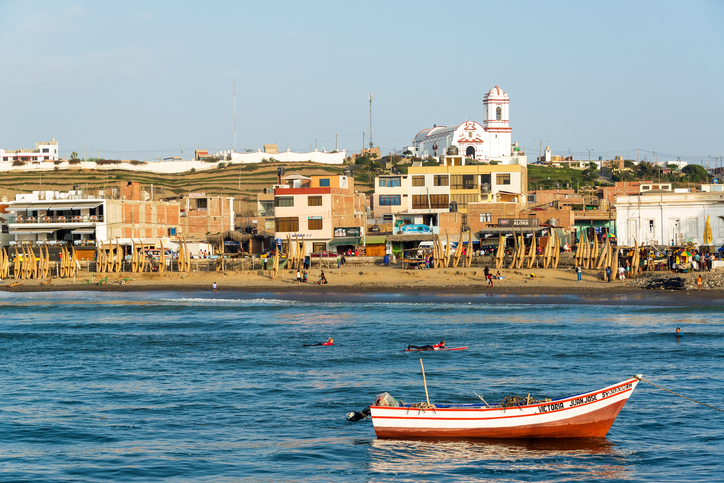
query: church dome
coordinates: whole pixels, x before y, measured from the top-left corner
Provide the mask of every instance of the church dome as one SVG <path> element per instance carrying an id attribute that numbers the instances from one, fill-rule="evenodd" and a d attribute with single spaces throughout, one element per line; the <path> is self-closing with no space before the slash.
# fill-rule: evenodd
<path id="1" fill-rule="evenodd" d="M 496 85 L 494 88 L 489 91 L 488 95 L 491 96 L 500 96 L 505 94 L 503 90 L 501 89 Z"/>

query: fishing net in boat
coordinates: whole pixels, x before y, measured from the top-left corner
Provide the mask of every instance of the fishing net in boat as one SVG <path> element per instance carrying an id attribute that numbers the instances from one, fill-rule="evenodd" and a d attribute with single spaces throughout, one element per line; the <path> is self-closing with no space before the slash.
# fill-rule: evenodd
<path id="1" fill-rule="evenodd" d="M 521 396 L 508 396 L 504 398 L 499 405 L 501 408 L 516 407 L 525 405 L 542 403 L 551 401 L 550 398 L 539 399 L 528 396 L 527 397 Z"/>
<path id="2" fill-rule="evenodd" d="M 386 392 L 380 394 L 375 396 L 375 406 L 390 407 L 398 407 L 401 405 L 399 401 Z"/>

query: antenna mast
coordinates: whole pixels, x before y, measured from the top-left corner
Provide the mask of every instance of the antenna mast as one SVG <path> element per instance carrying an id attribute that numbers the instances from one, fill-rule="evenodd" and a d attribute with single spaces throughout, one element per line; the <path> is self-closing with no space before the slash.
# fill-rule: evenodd
<path id="1" fill-rule="evenodd" d="M 233 92 L 233 99 L 234 121 L 234 151 L 236 152 L 237 147 L 236 134 L 236 94 L 235 83 L 235 79 L 234 77 Z"/>
<path id="2" fill-rule="evenodd" d="M 371 150 L 373 146 L 372 135 L 372 107 L 373 93 L 369 93 L 370 113 L 370 125 L 369 146 Z"/>

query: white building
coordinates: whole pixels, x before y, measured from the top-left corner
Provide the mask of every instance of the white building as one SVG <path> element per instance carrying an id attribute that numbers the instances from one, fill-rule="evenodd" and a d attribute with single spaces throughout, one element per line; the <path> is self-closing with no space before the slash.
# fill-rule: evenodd
<path id="1" fill-rule="evenodd" d="M 706 219 L 709 215 L 714 245 L 719 246 L 724 243 L 724 192 L 715 192 L 675 193 L 669 192 L 649 192 L 631 196 L 618 196 L 616 203 L 616 230 L 620 245 L 633 245 L 635 236 L 637 243 L 669 245 L 673 242 L 678 245 L 688 242 L 702 244 Z"/>
<path id="2" fill-rule="evenodd" d="M 346 150 L 331 152 L 315 150 L 308 152 L 293 152 L 288 149 L 284 152 L 267 152 L 260 150 L 256 152 L 240 153 L 232 151 L 222 151 L 214 155 L 222 161 L 229 161 L 235 164 L 240 163 L 244 164 L 251 163 L 259 163 L 265 160 L 273 159 L 278 161 L 287 163 L 292 162 L 305 162 L 310 161 L 325 164 L 343 164 L 347 154 Z"/>
<path id="3" fill-rule="evenodd" d="M 485 95 L 483 102 L 484 106 L 483 113 L 484 120 L 482 125 L 474 121 L 469 121 L 450 127 L 438 126 L 420 131 L 414 139 L 417 155 L 422 157 L 431 156 L 435 157 L 447 154 L 447 149 L 452 146 L 456 147 L 460 155 L 480 161 L 496 160 L 505 164 L 512 153 L 511 140 L 511 129 L 509 121 L 509 95 L 496 86 Z"/>
<path id="4" fill-rule="evenodd" d="M 54 138 L 49 142 L 35 142 L 35 150 L 29 150 L 21 149 L 14 151 L 7 151 L 3 149 L 0 149 L 0 161 L 6 161 L 11 162 L 18 161 L 33 162 L 54 161 L 58 161 L 58 144 Z"/>

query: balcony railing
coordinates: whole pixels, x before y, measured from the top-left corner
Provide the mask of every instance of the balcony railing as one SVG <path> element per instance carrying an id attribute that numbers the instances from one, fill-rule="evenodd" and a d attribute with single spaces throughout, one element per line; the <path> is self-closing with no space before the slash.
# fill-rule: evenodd
<path id="1" fill-rule="evenodd" d="M 37 223 L 101 223 L 105 220 L 103 215 L 83 215 L 81 216 L 43 216 L 37 217 L 29 216 L 17 216 L 12 223 L 36 224 Z"/>

